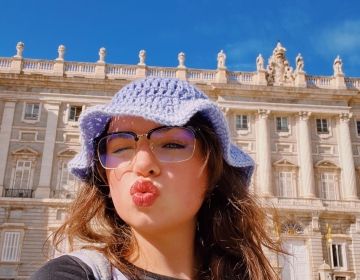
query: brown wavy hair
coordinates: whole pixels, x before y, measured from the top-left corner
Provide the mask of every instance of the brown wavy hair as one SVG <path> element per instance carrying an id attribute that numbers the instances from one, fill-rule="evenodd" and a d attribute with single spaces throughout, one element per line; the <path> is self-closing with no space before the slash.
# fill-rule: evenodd
<path id="1" fill-rule="evenodd" d="M 196 270 L 195 280 L 236 280 L 270 280 L 278 278 L 264 252 L 264 247 L 277 252 L 282 252 L 279 243 L 273 240 L 266 228 L 266 216 L 263 209 L 259 206 L 254 195 L 249 192 L 243 169 L 232 167 L 224 161 L 222 151 L 218 137 L 207 119 L 199 113 L 192 117 L 188 124 L 199 129 L 198 137 L 201 150 L 207 162 L 209 186 L 202 205 L 197 215 L 197 227 L 195 239 L 195 252 L 199 266 Z M 72 250 L 75 239 L 87 243 L 86 248 L 96 249 L 105 255 L 112 265 L 133 279 L 139 279 L 134 267 L 126 261 L 137 247 L 130 227 L 119 217 L 109 196 L 109 189 L 104 171 L 96 161 L 90 177 L 81 187 L 69 210 L 69 216 L 62 226 L 55 232 L 53 240 L 55 246 L 59 248 L 64 238 L 68 238 Z"/>

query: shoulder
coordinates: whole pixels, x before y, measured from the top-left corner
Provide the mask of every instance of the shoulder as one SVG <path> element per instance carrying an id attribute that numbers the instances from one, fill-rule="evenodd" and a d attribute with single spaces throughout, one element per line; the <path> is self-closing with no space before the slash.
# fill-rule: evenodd
<path id="1" fill-rule="evenodd" d="M 65 255 L 60 257 L 59 257 L 49 261 L 32 275 L 30 280 L 61 280 L 85 280 L 83 279 L 96 280 L 90 267 L 78 258 L 74 256 Z"/>

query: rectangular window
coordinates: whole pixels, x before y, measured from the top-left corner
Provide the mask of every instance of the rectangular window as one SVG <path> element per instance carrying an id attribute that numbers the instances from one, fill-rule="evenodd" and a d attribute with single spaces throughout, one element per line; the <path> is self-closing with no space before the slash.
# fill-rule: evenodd
<path id="1" fill-rule="evenodd" d="M 26 103 L 25 108 L 24 119 L 27 120 L 38 120 L 39 116 L 40 108 L 40 104 L 38 103 Z"/>
<path id="2" fill-rule="evenodd" d="M 75 185 L 75 179 L 74 175 L 70 173 L 68 169 L 67 162 L 63 162 L 62 165 L 61 170 L 60 187 L 60 188 L 65 187 L 71 186 L 71 187 Z"/>
<path id="3" fill-rule="evenodd" d="M 346 277 L 342 276 L 335 276 L 335 280 L 346 280 Z"/>
<path id="4" fill-rule="evenodd" d="M 248 128 L 248 116 L 246 115 L 237 115 L 236 118 L 236 130 L 247 130 Z"/>
<path id="5" fill-rule="evenodd" d="M 278 183 L 279 195 L 281 197 L 293 197 L 294 194 L 293 189 L 293 183 L 292 172 L 279 172 L 279 179 Z"/>
<path id="6" fill-rule="evenodd" d="M 357 135 L 360 136 L 360 121 L 356 121 L 357 131 Z"/>
<path id="7" fill-rule="evenodd" d="M 336 244 L 331 244 L 331 250 L 332 262 L 333 268 L 341 268 L 345 267 L 345 260 L 344 255 L 345 257 L 345 248 L 344 244 L 340 244 L 334 243 Z"/>
<path id="8" fill-rule="evenodd" d="M 336 199 L 335 190 L 336 183 L 335 180 L 336 179 L 335 174 L 331 173 L 322 173 L 320 177 L 320 184 L 321 188 L 320 192 L 321 194 L 321 198 L 330 200 L 334 200 Z"/>
<path id="9" fill-rule="evenodd" d="M 327 119 L 316 119 L 317 132 L 320 134 L 328 134 L 329 132 L 328 126 L 328 122 Z"/>
<path id="10" fill-rule="evenodd" d="M 15 189 L 28 189 L 30 188 L 30 184 L 31 166 L 32 162 L 31 161 L 23 160 L 18 160 L 16 164 L 15 175 L 13 181 L 12 188 Z"/>
<path id="11" fill-rule="evenodd" d="M 70 121 L 77 122 L 82 111 L 82 106 L 70 106 L 69 111 L 69 116 L 68 120 Z"/>
<path id="12" fill-rule="evenodd" d="M 288 122 L 288 118 L 286 117 L 276 117 L 276 128 L 278 132 L 287 132 L 289 131 Z"/>
<path id="13" fill-rule="evenodd" d="M 20 240 L 21 232 L 15 231 L 6 231 L 8 232 L 4 232 L 3 246 L 2 247 L 1 261 L 15 262 L 19 260 L 20 244 Z"/>

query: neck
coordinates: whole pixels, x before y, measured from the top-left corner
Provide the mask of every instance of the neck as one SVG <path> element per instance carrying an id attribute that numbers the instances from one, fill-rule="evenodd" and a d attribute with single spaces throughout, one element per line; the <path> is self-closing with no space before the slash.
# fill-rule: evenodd
<path id="1" fill-rule="evenodd" d="M 194 250 L 195 226 L 188 227 L 184 226 L 179 229 L 179 227 L 165 231 L 148 233 L 133 229 L 133 231 L 139 249 L 130 256 L 129 261 L 136 266 L 151 272 L 176 278 L 187 279 L 192 279 L 196 265 Z"/>

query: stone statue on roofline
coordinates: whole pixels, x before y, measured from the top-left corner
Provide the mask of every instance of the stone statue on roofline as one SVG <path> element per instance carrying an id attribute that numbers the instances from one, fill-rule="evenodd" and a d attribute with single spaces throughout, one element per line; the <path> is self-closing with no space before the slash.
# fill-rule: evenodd
<path id="1" fill-rule="evenodd" d="M 16 46 L 17 53 L 16 54 L 14 57 L 17 58 L 22 58 L 23 56 L 24 47 L 24 43 L 22 42 L 18 42 Z"/>
<path id="2" fill-rule="evenodd" d="M 226 55 L 222 49 L 218 54 L 217 57 L 217 68 L 220 69 L 226 69 Z"/>
<path id="3" fill-rule="evenodd" d="M 342 68 L 343 64 L 342 63 L 341 57 L 340 59 L 339 54 L 335 59 L 333 65 L 334 76 L 339 76 L 340 74 L 340 76 L 344 74 Z"/>
<path id="4" fill-rule="evenodd" d="M 99 49 L 99 53 L 97 54 L 99 54 L 99 58 L 98 63 L 105 63 L 106 49 L 103 47 Z"/>
<path id="5" fill-rule="evenodd" d="M 269 58 L 267 67 L 266 69 L 267 73 L 266 77 L 269 85 L 276 85 L 278 86 L 283 85 L 292 86 L 295 79 L 293 73 L 293 68 L 289 64 L 288 59 L 287 61 L 285 54 L 286 50 L 279 41 L 273 51 L 272 56 Z"/>
<path id="6" fill-rule="evenodd" d="M 58 58 L 57 56 L 56 61 L 64 61 L 65 50 L 65 46 L 63 45 L 59 45 L 58 48 Z"/>
<path id="7" fill-rule="evenodd" d="M 260 53 L 256 59 L 256 64 L 257 70 L 258 72 L 264 70 L 265 70 L 264 67 L 264 59 Z"/>
<path id="8" fill-rule="evenodd" d="M 180 52 L 178 55 L 178 61 L 179 63 L 178 68 L 186 68 L 185 65 L 185 54 L 184 52 Z"/>
<path id="9" fill-rule="evenodd" d="M 296 62 L 296 73 L 303 73 L 304 71 L 304 62 L 303 58 L 300 53 L 299 53 L 296 58 L 295 60 Z"/>
<path id="10" fill-rule="evenodd" d="M 144 50 L 140 50 L 139 53 L 139 61 L 138 65 L 143 66 L 147 65 L 145 64 L 146 56 L 146 51 Z"/>

